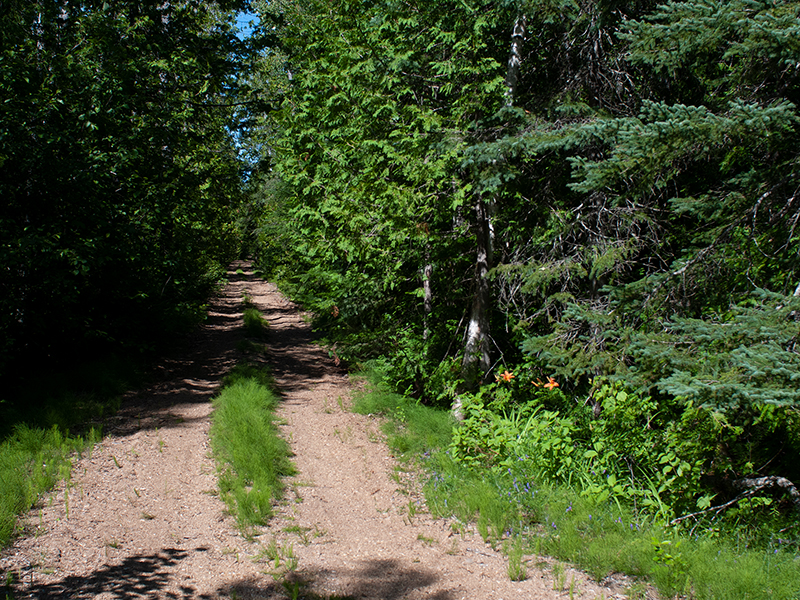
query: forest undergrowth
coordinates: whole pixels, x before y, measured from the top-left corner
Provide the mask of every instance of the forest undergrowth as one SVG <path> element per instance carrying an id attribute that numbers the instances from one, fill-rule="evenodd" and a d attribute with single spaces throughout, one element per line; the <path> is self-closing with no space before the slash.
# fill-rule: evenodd
<path id="1" fill-rule="evenodd" d="M 465 424 L 455 427 L 451 413 L 422 405 L 413 399 L 390 391 L 372 371 L 368 388 L 355 402 L 354 411 L 387 416 L 384 428 L 392 448 L 421 470 L 427 504 L 432 514 L 475 523 L 484 539 L 509 555 L 509 577 L 525 578 L 522 554 L 545 555 L 573 563 L 599 580 L 613 573 L 625 573 L 643 584 L 654 584 L 663 598 L 730 599 L 793 599 L 800 593 L 800 575 L 791 520 L 771 523 L 776 528 L 767 534 L 764 520 L 781 520 L 771 507 L 775 499 L 753 497 L 725 514 L 711 511 L 690 519 L 675 519 L 670 509 L 668 487 L 663 481 L 685 467 L 664 453 L 653 457 L 660 473 L 638 478 L 615 473 L 602 463 L 601 453 L 614 453 L 597 442 L 583 448 L 575 423 L 547 408 L 566 399 L 555 386 L 541 389 L 527 409 L 489 411 L 478 397 L 468 404 Z M 604 393 L 613 394 L 623 405 L 627 397 L 619 386 L 612 386 Z M 639 587 L 629 590 L 635 598 Z M 498 383 L 499 389 L 511 379 Z"/>

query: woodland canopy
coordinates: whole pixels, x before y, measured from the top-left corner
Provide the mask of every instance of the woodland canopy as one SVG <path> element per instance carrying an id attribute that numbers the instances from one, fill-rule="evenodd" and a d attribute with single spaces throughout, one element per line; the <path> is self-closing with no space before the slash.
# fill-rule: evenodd
<path id="1" fill-rule="evenodd" d="M 235 35 L 235 11 L 245 6 L 241 1 L 134 2 L 127 0 L 65 0 L 61 2 L 11 0 L 0 5 L 0 344 L 0 372 L 8 376 L 27 363 L 46 361 L 51 368 L 68 357 L 116 348 L 139 349 L 199 318 L 207 295 L 238 247 L 232 219 L 241 197 L 242 167 L 231 133 L 237 128 L 238 74 L 245 65 L 249 51 Z"/>

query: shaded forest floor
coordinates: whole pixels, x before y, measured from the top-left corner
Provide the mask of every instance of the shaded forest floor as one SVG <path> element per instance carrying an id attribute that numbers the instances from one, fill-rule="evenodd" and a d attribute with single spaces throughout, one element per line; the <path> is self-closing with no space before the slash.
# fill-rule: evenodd
<path id="1" fill-rule="evenodd" d="M 157 382 L 125 398 L 122 409 L 105 426 L 106 436 L 88 457 L 76 460 L 71 481 L 44 497 L 24 519 L 26 533 L 2 554 L 0 570 L 15 577 L 14 591 L 16 598 L 239 598 L 286 598 L 290 592 L 279 582 L 301 584 L 299 597 L 394 599 L 626 598 L 621 585 L 600 586 L 578 571 L 553 569 L 551 560 L 528 556 L 528 580 L 510 582 L 505 557 L 484 543 L 472 528 L 427 514 L 412 473 L 404 473 L 386 448 L 378 419 L 348 411 L 354 383 L 313 340 L 311 329 L 301 312 L 271 284 L 255 277 L 248 264 L 240 263 L 228 273 L 229 282 L 210 307 L 208 320 L 177 354 L 164 361 Z M 239 533 L 217 492 L 215 468 L 208 441 L 212 399 L 223 376 L 243 357 L 239 350 L 243 338 L 242 297 L 247 295 L 269 323 L 265 352 L 260 359 L 272 368 L 281 397 L 282 434 L 290 442 L 299 474 L 288 482 L 287 493 L 271 522 L 250 542 Z"/>

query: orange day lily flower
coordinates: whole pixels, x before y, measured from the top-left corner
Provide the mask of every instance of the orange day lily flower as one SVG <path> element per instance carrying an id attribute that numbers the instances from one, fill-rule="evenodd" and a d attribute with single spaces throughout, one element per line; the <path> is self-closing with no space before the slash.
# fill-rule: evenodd
<path id="1" fill-rule="evenodd" d="M 502 380 L 506 382 L 510 382 L 514 377 L 513 373 L 509 372 L 507 369 L 501 374 L 496 376 L 496 381 L 500 382 Z"/>
<path id="2" fill-rule="evenodd" d="M 552 376 L 550 376 L 547 383 L 543 383 L 540 379 L 532 383 L 536 387 L 544 387 L 545 389 L 552 390 L 555 388 L 560 387 L 559 385 Z"/>

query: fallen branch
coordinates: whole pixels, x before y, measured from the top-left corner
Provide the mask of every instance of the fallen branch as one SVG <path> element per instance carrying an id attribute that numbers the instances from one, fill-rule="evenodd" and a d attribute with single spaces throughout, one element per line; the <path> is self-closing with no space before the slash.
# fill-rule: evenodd
<path id="1" fill-rule="evenodd" d="M 765 477 L 739 479 L 733 482 L 734 487 L 738 489 L 744 489 L 745 491 L 726 503 L 682 516 L 674 519 L 670 521 L 670 525 L 674 525 L 687 519 L 694 518 L 712 512 L 719 513 L 742 500 L 753 496 L 760 491 L 769 488 L 782 488 L 788 493 L 796 509 L 800 514 L 800 493 L 792 482 L 784 477 L 774 476 L 764 476 Z"/>
<path id="2" fill-rule="evenodd" d="M 754 493 L 767 488 L 780 488 L 784 489 L 791 499 L 796 509 L 800 514 L 800 493 L 792 482 L 786 478 L 778 476 L 765 476 L 756 478 L 747 478 L 734 481 L 734 487 L 741 489 L 746 489 Z"/>
<path id="3" fill-rule="evenodd" d="M 721 505 L 712 507 L 676 518 L 670 521 L 670 525 L 674 525 L 684 520 L 697 517 L 710 512 L 714 512 L 718 513 L 737 503 L 746 498 L 751 497 L 756 493 L 754 490 L 748 490 L 735 498 Z"/>

